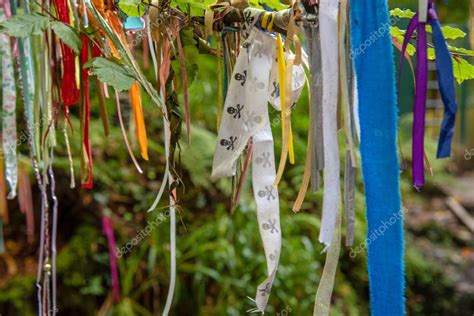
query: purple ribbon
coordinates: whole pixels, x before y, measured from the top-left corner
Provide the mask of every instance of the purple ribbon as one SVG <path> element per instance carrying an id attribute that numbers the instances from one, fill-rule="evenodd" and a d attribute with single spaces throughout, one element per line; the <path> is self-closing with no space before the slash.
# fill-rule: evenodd
<path id="1" fill-rule="evenodd" d="M 424 141 L 425 119 L 427 91 L 427 77 L 428 73 L 427 46 L 426 23 L 419 22 L 419 16 L 417 13 L 411 20 L 407 29 L 402 47 L 399 76 L 401 75 L 405 52 L 409 42 L 415 30 L 418 30 L 417 49 L 416 88 L 414 110 L 414 118 L 412 134 L 413 138 L 412 149 L 412 158 L 413 180 L 414 186 L 418 189 L 422 187 L 425 183 L 424 172 Z"/>
<path id="2" fill-rule="evenodd" d="M 412 37 L 415 30 L 417 30 L 417 54 L 416 87 L 414 109 L 414 118 L 412 134 L 413 138 L 412 151 L 413 184 L 416 189 L 420 189 L 425 184 L 424 165 L 424 143 L 425 121 L 426 105 L 428 82 L 428 67 L 426 22 L 420 22 L 418 12 L 411 20 L 407 29 L 402 46 L 399 76 L 401 75 L 405 52 L 409 42 Z M 449 157 L 454 127 L 455 115 L 457 107 L 455 97 L 455 92 L 452 60 L 433 5 L 433 0 L 429 1 L 428 21 L 432 26 L 438 76 L 440 90 L 445 108 L 445 114 L 441 130 L 437 156 L 440 158 Z"/>

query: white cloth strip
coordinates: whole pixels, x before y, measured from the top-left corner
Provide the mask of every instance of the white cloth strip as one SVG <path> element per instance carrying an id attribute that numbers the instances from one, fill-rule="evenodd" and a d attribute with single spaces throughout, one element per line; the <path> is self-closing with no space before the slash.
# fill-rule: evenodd
<path id="1" fill-rule="evenodd" d="M 257 217 L 260 233 L 264 247 L 267 265 L 267 278 L 258 286 L 255 300 L 258 311 L 264 312 L 277 270 L 281 251 L 281 235 L 278 190 L 274 185 L 276 175 L 273 138 L 268 113 L 268 101 L 277 109 L 280 109 L 277 65 L 275 60 L 276 54 L 276 42 L 275 37 L 254 27 L 250 31 L 250 35 L 244 43 L 236 62 L 226 99 L 213 164 L 213 178 L 236 175 L 236 162 L 244 150 L 250 137 L 253 137 L 252 176 L 253 190 L 257 208 Z M 304 68 L 300 65 L 292 68 L 292 79 L 293 102 L 295 102 L 301 93 L 305 80 Z M 291 58 L 288 53 L 286 58 Z"/>
<path id="2" fill-rule="evenodd" d="M 340 184 L 340 159 L 339 154 L 337 113 L 339 76 L 338 57 L 338 15 L 339 5 L 338 0 L 321 0 L 320 5 L 320 26 L 322 55 L 323 87 L 323 102 L 324 154 L 325 167 L 324 172 L 324 190 L 322 224 L 319 237 L 319 241 L 325 244 L 325 252 L 330 245 L 333 239 L 336 221 L 336 217 Z"/>

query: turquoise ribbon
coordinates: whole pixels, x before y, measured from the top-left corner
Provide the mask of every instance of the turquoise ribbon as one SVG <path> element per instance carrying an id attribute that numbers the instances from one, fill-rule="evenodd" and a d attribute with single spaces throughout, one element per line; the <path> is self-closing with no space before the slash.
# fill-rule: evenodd
<path id="1" fill-rule="evenodd" d="M 393 50 L 389 29 L 388 5 L 386 0 L 360 0 L 351 2 L 351 42 L 358 87 L 360 130 L 360 148 L 366 199 L 366 209 L 368 226 L 367 239 L 371 316 L 400 316 L 405 314 L 405 296 L 403 222 L 399 183 L 399 164 L 397 152 L 397 112 Z M 383 27 L 386 31 L 378 32 Z"/>

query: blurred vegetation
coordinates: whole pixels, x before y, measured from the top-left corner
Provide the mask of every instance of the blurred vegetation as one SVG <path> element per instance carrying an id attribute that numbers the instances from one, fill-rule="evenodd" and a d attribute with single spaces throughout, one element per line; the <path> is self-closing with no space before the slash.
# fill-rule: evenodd
<path id="1" fill-rule="evenodd" d="M 107 241 L 101 230 L 100 218 L 104 211 L 111 215 L 118 246 L 123 247 L 160 214 L 165 213 L 166 202 L 150 213 L 145 213 L 153 201 L 159 187 L 165 163 L 161 135 L 162 123 L 154 105 L 144 96 L 144 109 L 150 148 L 150 162 L 140 161 L 145 173 L 141 176 L 133 166 L 125 149 L 118 123 L 114 100 L 107 99 L 108 113 L 112 123 L 110 137 L 104 137 L 100 120 L 97 100 L 92 100 L 91 140 L 94 163 L 94 190 L 69 189 L 68 163 L 63 139 L 58 132 L 55 166 L 60 210 L 58 244 L 58 303 L 60 315 L 160 315 L 165 301 L 169 278 L 169 228 L 167 220 L 159 225 L 143 240 L 119 259 L 121 300 L 116 306 L 111 303 Z M 210 179 L 212 160 L 216 140 L 217 92 L 216 58 L 187 47 L 188 63 L 197 65 L 190 89 L 192 128 L 192 145 L 181 143 L 182 176 L 185 186 L 179 191 L 178 252 L 177 256 L 178 278 L 172 315 L 243 315 L 254 306 L 247 296 L 252 296 L 267 271 L 256 220 L 255 207 L 248 182 L 240 204 L 235 214 L 229 214 L 231 184 L 229 178 L 215 182 Z M 300 214 L 293 214 L 290 210 L 302 180 L 308 125 L 307 95 L 305 91 L 293 114 L 297 164 L 288 168 L 280 187 L 283 245 L 280 267 L 269 302 L 268 314 L 273 315 L 286 310 L 291 315 L 312 315 L 315 294 L 325 260 L 321 245 L 317 240 L 320 225 L 322 193 L 308 193 Z M 456 295 L 455 281 L 446 274 L 446 263 L 427 253 L 415 241 L 421 237 L 429 241 L 431 245 L 456 251 L 464 247 L 474 247 L 473 243 L 455 239 L 443 226 L 431 225 L 417 230 L 407 227 L 406 242 L 407 306 L 410 315 L 471 315 L 474 310 L 474 296 Z M 0 285 L 0 314 L 5 315 L 36 315 L 35 269 L 30 268 L 35 264 L 37 244 L 30 245 L 26 243 L 24 218 L 18 212 L 16 202 L 10 202 L 11 223 L 5 227 L 6 248 L 16 261 L 17 273 L 2 275 Z M 337 274 L 331 315 L 369 315 L 367 263 L 364 252 L 354 258 L 349 257 L 350 249 L 343 249 Z M 410 171 L 402 173 L 402 190 L 404 202 L 429 200 L 437 181 L 455 181 L 453 161 L 431 159 L 435 177 L 428 179 L 427 190 L 422 194 L 413 192 Z M 362 177 L 358 173 L 356 198 L 357 214 L 355 245 L 363 244 L 366 232 Z M 404 153 L 410 154 L 410 115 L 401 119 L 401 140 Z M 449 16 L 458 21 L 466 21 L 464 1 L 450 1 Z M 80 135 L 76 132 L 70 139 L 76 172 L 80 171 L 79 154 Z M 121 94 L 125 121 L 133 122 L 127 94 Z M 436 141 L 428 138 L 427 145 L 429 157 L 435 157 Z M 71 115 L 75 131 L 79 131 L 78 108 Z M 273 129 L 278 153 L 280 146 L 280 125 Z M 412 1 L 390 1 L 400 7 Z M 138 147 L 133 133 L 129 133 L 136 151 Z M 35 205 L 39 205 L 39 192 L 35 191 Z M 20 151 L 26 155 L 27 149 L 24 144 Z M 139 60 L 141 52 L 135 51 Z"/>

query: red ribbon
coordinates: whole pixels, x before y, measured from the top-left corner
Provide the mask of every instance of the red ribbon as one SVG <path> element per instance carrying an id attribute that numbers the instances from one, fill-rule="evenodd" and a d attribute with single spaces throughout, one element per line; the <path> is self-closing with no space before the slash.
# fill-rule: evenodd
<path id="1" fill-rule="evenodd" d="M 67 107 L 77 103 L 78 101 L 79 93 L 78 88 L 76 82 L 76 71 L 75 56 L 73 50 L 66 45 L 65 45 L 63 41 L 60 41 L 62 60 L 63 72 L 62 74 L 61 91 L 62 98 L 65 111 L 65 115 L 67 118 L 68 114 Z M 68 4 L 67 0 L 53 0 L 54 5 L 56 9 L 58 19 L 65 24 L 70 25 L 69 11 Z"/>

